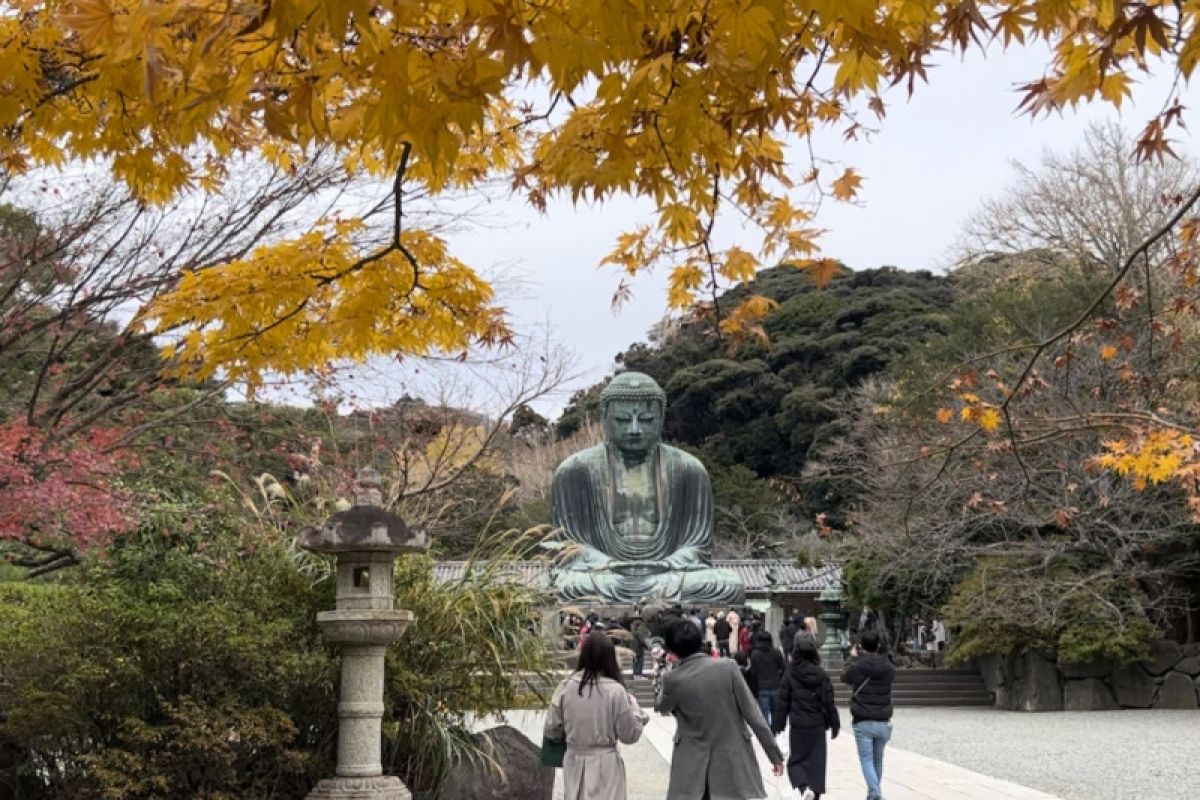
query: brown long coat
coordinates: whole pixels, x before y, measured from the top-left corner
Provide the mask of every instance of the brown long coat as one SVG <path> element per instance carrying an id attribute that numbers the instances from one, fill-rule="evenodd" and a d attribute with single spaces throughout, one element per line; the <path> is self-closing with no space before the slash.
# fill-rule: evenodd
<path id="1" fill-rule="evenodd" d="M 581 673 L 577 672 L 562 683 L 555 691 L 544 725 L 544 736 L 559 741 L 565 737 L 567 743 L 564 765 L 565 800 L 627 800 L 625 767 L 616 743 L 633 744 L 642 736 L 643 722 L 637 703 L 619 683 L 608 678 L 600 677 L 597 684 L 580 692 Z"/>

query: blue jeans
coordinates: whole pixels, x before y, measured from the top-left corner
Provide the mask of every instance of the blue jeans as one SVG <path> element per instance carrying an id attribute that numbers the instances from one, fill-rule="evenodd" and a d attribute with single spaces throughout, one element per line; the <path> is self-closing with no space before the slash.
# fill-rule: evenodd
<path id="1" fill-rule="evenodd" d="M 868 790 L 868 800 L 882 800 L 881 784 L 883 773 L 883 765 L 884 749 L 892 734 L 891 722 L 864 720 L 853 724 L 854 735 L 861 768 Z"/>
<path id="2" fill-rule="evenodd" d="M 770 690 L 760 690 L 758 693 L 758 702 L 764 718 L 769 726 L 772 721 L 772 712 L 779 689 L 772 689 Z"/>

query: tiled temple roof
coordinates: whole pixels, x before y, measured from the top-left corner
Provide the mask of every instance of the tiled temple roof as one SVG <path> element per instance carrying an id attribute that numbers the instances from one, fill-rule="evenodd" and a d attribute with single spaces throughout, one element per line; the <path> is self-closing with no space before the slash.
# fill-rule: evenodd
<path id="1" fill-rule="evenodd" d="M 714 560 L 713 566 L 732 571 L 741 578 L 747 592 L 758 593 L 774 591 L 816 593 L 832 587 L 841 587 L 841 569 L 837 566 L 830 566 L 813 569 L 796 567 L 793 562 L 783 559 L 745 559 L 741 560 Z M 503 566 L 503 573 L 532 586 L 543 588 L 548 585 L 546 572 L 548 561 L 517 561 Z M 438 561 L 434 568 L 434 576 L 440 582 L 459 580 L 465 575 L 468 561 Z M 483 566 L 482 562 L 476 562 L 477 569 Z"/>

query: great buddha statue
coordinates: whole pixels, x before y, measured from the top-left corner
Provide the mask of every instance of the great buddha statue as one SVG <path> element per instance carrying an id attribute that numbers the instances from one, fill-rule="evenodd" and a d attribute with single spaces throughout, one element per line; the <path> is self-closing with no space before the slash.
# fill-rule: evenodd
<path id="1" fill-rule="evenodd" d="M 552 522 L 563 533 L 554 581 L 562 601 L 591 600 L 623 604 L 657 600 L 694 604 L 726 605 L 741 602 L 745 591 L 736 574 L 712 567 L 711 555 L 714 525 L 713 495 L 708 474 L 699 460 L 679 449 L 660 443 L 666 400 L 665 392 L 648 375 L 628 371 L 614 377 L 601 393 L 604 442 L 569 456 L 555 471 L 552 484 Z"/>

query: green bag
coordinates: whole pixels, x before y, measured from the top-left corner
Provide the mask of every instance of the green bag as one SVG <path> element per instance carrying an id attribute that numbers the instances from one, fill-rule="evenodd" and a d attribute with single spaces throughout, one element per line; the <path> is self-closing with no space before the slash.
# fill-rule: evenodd
<path id="1" fill-rule="evenodd" d="M 566 740 L 559 741 L 543 737 L 540 758 L 540 762 L 543 766 L 555 768 L 559 768 L 563 767 L 566 745 Z"/>

